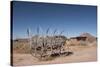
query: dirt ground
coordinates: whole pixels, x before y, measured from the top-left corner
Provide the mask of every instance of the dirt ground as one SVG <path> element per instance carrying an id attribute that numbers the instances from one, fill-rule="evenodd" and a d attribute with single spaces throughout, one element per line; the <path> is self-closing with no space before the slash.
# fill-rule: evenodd
<path id="1" fill-rule="evenodd" d="M 16 66 L 20 66 L 18 65 L 22 66 L 25 65 L 23 66 L 28 65 L 33 65 L 48 64 L 52 64 L 67 63 L 71 63 L 76 62 L 74 63 L 79 62 L 85 62 L 96 61 L 97 59 L 97 46 L 89 46 L 91 47 L 87 46 L 86 47 L 84 46 L 85 47 L 81 46 L 71 46 L 70 49 L 71 52 L 72 50 L 73 54 L 68 56 L 62 57 L 58 57 L 52 60 L 46 61 L 40 61 L 36 58 L 34 57 L 30 54 L 25 54 L 13 53 L 13 65 Z"/>

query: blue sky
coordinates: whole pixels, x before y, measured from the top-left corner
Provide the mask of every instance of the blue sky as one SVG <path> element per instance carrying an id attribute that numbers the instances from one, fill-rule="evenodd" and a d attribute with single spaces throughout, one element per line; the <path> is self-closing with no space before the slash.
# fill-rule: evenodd
<path id="1" fill-rule="evenodd" d="M 26 31 L 27 33 L 27 28 L 30 28 L 32 33 L 33 34 L 35 35 L 36 34 L 36 30 L 39 25 L 41 27 L 43 32 L 41 33 L 45 34 L 47 28 L 50 27 L 50 30 L 51 32 L 55 30 L 56 29 L 59 31 L 57 32 L 64 31 L 63 35 L 68 36 L 66 37 L 76 36 L 80 35 L 82 33 L 87 32 L 95 36 L 98 34 L 96 34 L 97 32 L 97 7 L 95 6 L 90 6 L 74 5 L 58 4 L 54 4 L 40 3 L 30 2 L 26 2 L 14 1 L 13 4 L 13 19 L 12 17 L 13 21 L 13 36 L 14 38 L 19 37 L 24 38 L 22 37 L 27 37 Z"/>

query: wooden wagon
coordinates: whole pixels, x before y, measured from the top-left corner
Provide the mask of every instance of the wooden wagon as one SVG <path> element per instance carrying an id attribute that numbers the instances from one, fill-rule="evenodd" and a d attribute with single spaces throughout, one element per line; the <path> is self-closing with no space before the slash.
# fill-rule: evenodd
<path id="1" fill-rule="evenodd" d="M 63 36 L 44 36 L 46 37 L 40 36 L 42 37 L 38 36 L 36 36 L 32 38 L 31 48 L 31 52 L 32 56 L 36 57 L 36 58 L 44 60 L 42 59 L 46 59 L 52 56 L 53 55 L 54 55 L 58 54 L 59 56 L 63 55 L 61 54 L 65 52 L 64 46 L 66 41 L 66 38 Z"/>

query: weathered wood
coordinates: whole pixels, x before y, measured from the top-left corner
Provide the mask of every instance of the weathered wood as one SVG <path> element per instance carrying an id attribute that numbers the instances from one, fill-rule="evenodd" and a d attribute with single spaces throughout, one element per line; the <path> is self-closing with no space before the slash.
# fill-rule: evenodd
<path id="1" fill-rule="evenodd" d="M 61 36 L 62 32 L 61 31 L 60 35 L 56 35 L 55 37 L 55 34 L 57 30 L 55 30 L 53 35 L 51 36 L 48 35 L 44 36 L 40 36 L 39 33 L 39 28 L 37 28 L 37 35 L 31 37 L 30 42 L 31 40 L 30 46 L 31 44 L 31 51 L 30 51 L 32 55 L 33 56 L 39 59 L 43 59 L 48 58 L 53 54 L 59 54 L 60 55 L 63 51 L 64 53 L 64 46 L 66 41 L 66 37 L 65 36 Z M 48 34 L 49 28 L 48 29 L 46 32 L 46 34 Z"/>
<path id="2" fill-rule="evenodd" d="M 38 53 L 38 56 L 40 51 L 40 57 L 44 56 L 44 55 L 50 56 L 51 54 L 53 54 L 53 53 L 59 53 L 59 56 L 61 52 L 63 51 L 63 47 L 65 43 L 65 39 L 59 37 L 39 37 L 35 39 L 38 39 L 38 40 L 36 40 L 36 43 L 33 41 L 32 46 L 31 46 L 33 50 L 35 49 L 35 54 Z M 34 51 L 33 52 L 34 53 Z M 33 46 L 34 45 L 34 46 Z M 48 53 L 49 52 L 49 53 Z M 36 56 L 36 55 L 35 55 Z"/>

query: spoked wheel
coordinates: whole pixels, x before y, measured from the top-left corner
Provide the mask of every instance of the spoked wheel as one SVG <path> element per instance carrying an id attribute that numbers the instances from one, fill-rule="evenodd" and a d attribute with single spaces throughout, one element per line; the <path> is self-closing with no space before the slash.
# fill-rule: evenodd
<path id="1" fill-rule="evenodd" d="M 41 59 L 42 54 L 41 47 L 33 47 L 35 48 L 31 48 L 30 53 L 31 51 L 31 55 L 39 59 L 40 57 Z"/>
<path id="2" fill-rule="evenodd" d="M 42 47 L 35 47 L 37 48 L 33 47 L 35 48 L 31 48 L 30 52 L 32 53 L 30 54 L 40 60 L 47 60 L 51 55 L 51 47 L 44 47 L 46 48 Z M 48 48 L 49 48 L 49 49 L 48 50 Z"/>
<path id="3" fill-rule="evenodd" d="M 61 45 L 60 50 L 60 56 L 66 56 L 66 52 L 63 45 Z"/>
<path id="4" fill-rule="evenodd" d="M 41 56 L 41 60 L 49 60 L 49 59 L 51 55 L 51 47 L 50 46 L 46 46 L 45 49 L 43 48 Z"/>

